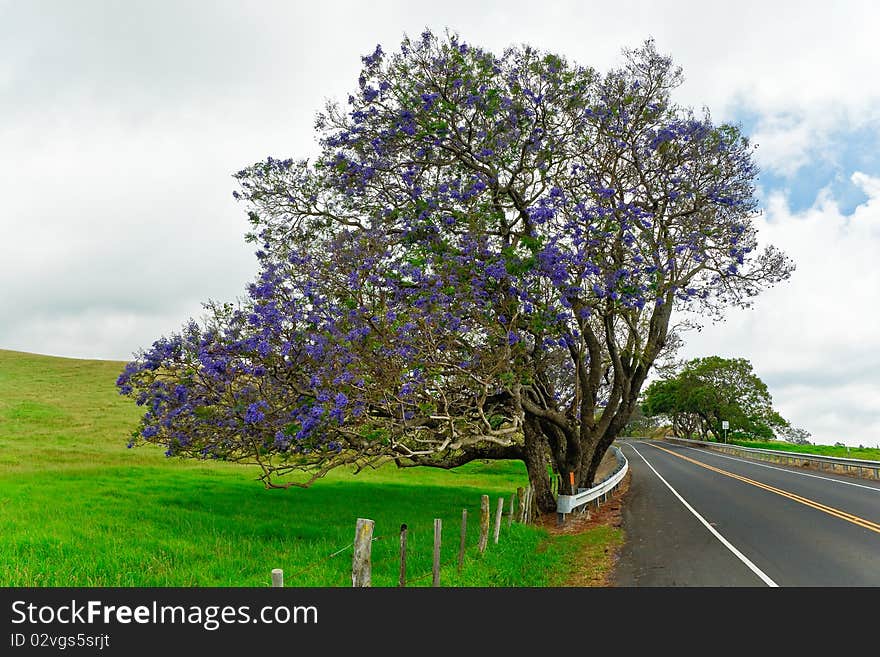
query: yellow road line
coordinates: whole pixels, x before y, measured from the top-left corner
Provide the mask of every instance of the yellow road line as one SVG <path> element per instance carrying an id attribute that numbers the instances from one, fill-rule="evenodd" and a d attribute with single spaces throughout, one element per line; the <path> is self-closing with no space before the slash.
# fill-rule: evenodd
<path id="1" fill-rule="evenodd" d="M 820 503 L 784 490 L 763 483 L 707 464 L 651 443 L 647 443 L 654 447 L 691 463 L 715 472 L 755 486 L 795 501 L 875 532 L 880 534 L 880 524 Z"/>

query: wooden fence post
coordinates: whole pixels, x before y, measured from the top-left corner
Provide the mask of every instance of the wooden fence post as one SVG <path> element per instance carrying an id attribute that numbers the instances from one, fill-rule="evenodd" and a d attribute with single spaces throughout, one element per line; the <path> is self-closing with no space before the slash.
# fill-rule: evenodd
<path id="1" fill-rule="evenodd" d="M 398 587 L 406 587 L 406 563 L 407 541 L 407 526 L 405 523 L 401 525 L 400 532 L 400 565 L 399 580 Z"/>
<path id="2" fill-rule="evenodd" d="M 514 502 L 515 494 L 511 496 L 510 500 L 508 518 L 508 528 L 512 525 L 514 509 Z"/>
<path id="3" fill-rule="evenodd" d="M 517 487 L 517 494 L 518 506 L 517 521 L 522 523 L 524 519 L 525 499 L 525 489 L 522 487 Z"/>
<path id="4" fill-rule="evenodd" d="M 358 518 L 356 524 L 352 568 L 352 587 L 371 587 L 371 549 L 374 521 L 370 519 Z"/>
<path id="5" fill-rule="evenodd" d="M 524 498 L 521 504 L 521 513 L 520 522 L 527 524 L 529 521 L 532 490 L 531 484 L 525 488 Z"/>
<path id="6" fill-rule="evenodd" d="M 484 552 L 486 548 L 488 540 L 490 504 L 488 495 L 481 495 L 481 502 L 480 528 L 479 549 L 480 553 Z"/>
<path id="7" fill-rule="evenodd" d="M 526 511 L 526 522 L 531 523 L 533 519 L 534 499 L 534 488 L 530 485 L 528 488 L 527 497 L 528 499 Z"/>
<path id="8" fill-rule="evenodd" d="M 462 509 L 462 515 L 460 537 L 460 543 L 458 559 L 458 572 L 461 574 L 465 552 L 466 544 L 467 520 L 467 509 Z"/>
<path id="9" fill-rule="evenodd" d="M 503 498 L 498 498 L 495 521 L 494 532 L 494 543 L 497 544 L 499 540 L 504 501 Z"/>
<path id="10" fill-rule="evenodd" d="M 283 578 L 283 569 L 274 569 L 271 571 L 272 587 L 284 587 Z"/>
<path id="11" fill-rule="evenodd" d="M 440 585 L 440 567 L 441 545 L 442 521 L 440 518 L 434 520 L 434 538 L 433 559 L 432 586 L 437 587 Z"/>
<path id="12" fill-rule="evenodd" d="M 535 503 L 535 489 L 529 486 L 529 492 L 527 493 L 529 500 L 526 506 L 526 523 L 532 522 L 532 508 Z"/>

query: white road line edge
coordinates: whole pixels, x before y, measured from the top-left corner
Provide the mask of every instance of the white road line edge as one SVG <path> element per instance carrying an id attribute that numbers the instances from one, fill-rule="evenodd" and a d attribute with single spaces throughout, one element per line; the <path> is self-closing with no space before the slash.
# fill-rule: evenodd
<path id="1" fill-rule="evenodd" d="M 779 587 L 776 583 L 751 561 L 726 539 L 687 502 L 659 473 L 637 449 L 630 443 L 625 443 L 634 450 L 660 480 L 703 525 L 728 549 L 738 558 L 769 587 Z"/>
<path id="2" fill-rule="evenodd" d="M 707 452 L 706 449 L 700 449 L 684 445 L 674 445 L 678 447 L 682 447 L 702 453 L 711 453 L 712 455 L 749 464 L 803 476 L 810 477 L 856 487 L 868 489 L 880 493 L 880 488 L 843 480 L 802 472 L 797 470 L 773 466 L 752 460 L 734 457 L 722 454 L 712 451 Z"/>

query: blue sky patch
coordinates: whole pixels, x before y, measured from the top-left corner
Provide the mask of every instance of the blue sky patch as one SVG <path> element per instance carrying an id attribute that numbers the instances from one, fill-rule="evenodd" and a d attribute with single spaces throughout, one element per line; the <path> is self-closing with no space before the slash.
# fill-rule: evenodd
<path id="1" fill-rule="evenodd" d="M 843 214 L 851 214 L 856 207 L 866 201 L 868 197 L 851 179 L 852 174 L 858 171 L 873 177 L 880 176 L 880 125 L 875 122 L 853 129 L 844 126 L 840 129 L 817 138 L 821 145 L 811 148 L 806 163 L 798 168 L 793 174 L 787 175 L 767 165 L 762 167 L 758 180 L 760 202 L 764 206 L 770 194 L 780 191 L 785 192 L 790 209 L 794 212 L 801 212 L 813 206 L 822 188 L 828 188 Z M 762 122 L 762 115 L 739 107 L 732 122 L 738 125 L 747 136 L 757 132 Z M 758 144 L 758 161 L 761 161 L 760 144 Z"/>

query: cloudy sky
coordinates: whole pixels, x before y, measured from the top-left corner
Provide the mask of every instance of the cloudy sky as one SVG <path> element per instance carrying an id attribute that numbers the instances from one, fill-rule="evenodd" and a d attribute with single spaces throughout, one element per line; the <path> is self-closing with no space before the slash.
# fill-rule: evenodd
<path id="1" fill-rule="evenodd" d="M 793 279 L 763 295 L 751 310 L 730 313 L 727 320 L 688 337 L 684 358 L 713 354 L 750 359 L 783 416 L 812 433 L 814 442 L 880 445 L 880 267 L 880 79 L 876 46 L 880 6 L 870 2 L 630 2 L 521 1 L 367 2 L 174 1 L 0 0 L 0 348 L 73 357 L 123 360 L 200 313 L 203 300 L 234 300 L 255 271 L 255 257 L 242 238 L 248 226 L 232 196 L 234 172 L 267 156 L 300 158 L 314 153 L 313 118 L 328 98 L 344 99 L 355 86 L 361 58 L 379 44 L 393 50 L 403 35 L 450 28 L 467 41 L 498 51 L 510 44 L 528 43 L 602 70 L 618 65 L 622 47 L 633 47 L 650 37 L 682 66 L 687 80 L 675 98 L 682 104 L 709 108 L 715 121 L 737 121 L 758 145 L 762 238 L 786 251 L 798 263 Z"/>

